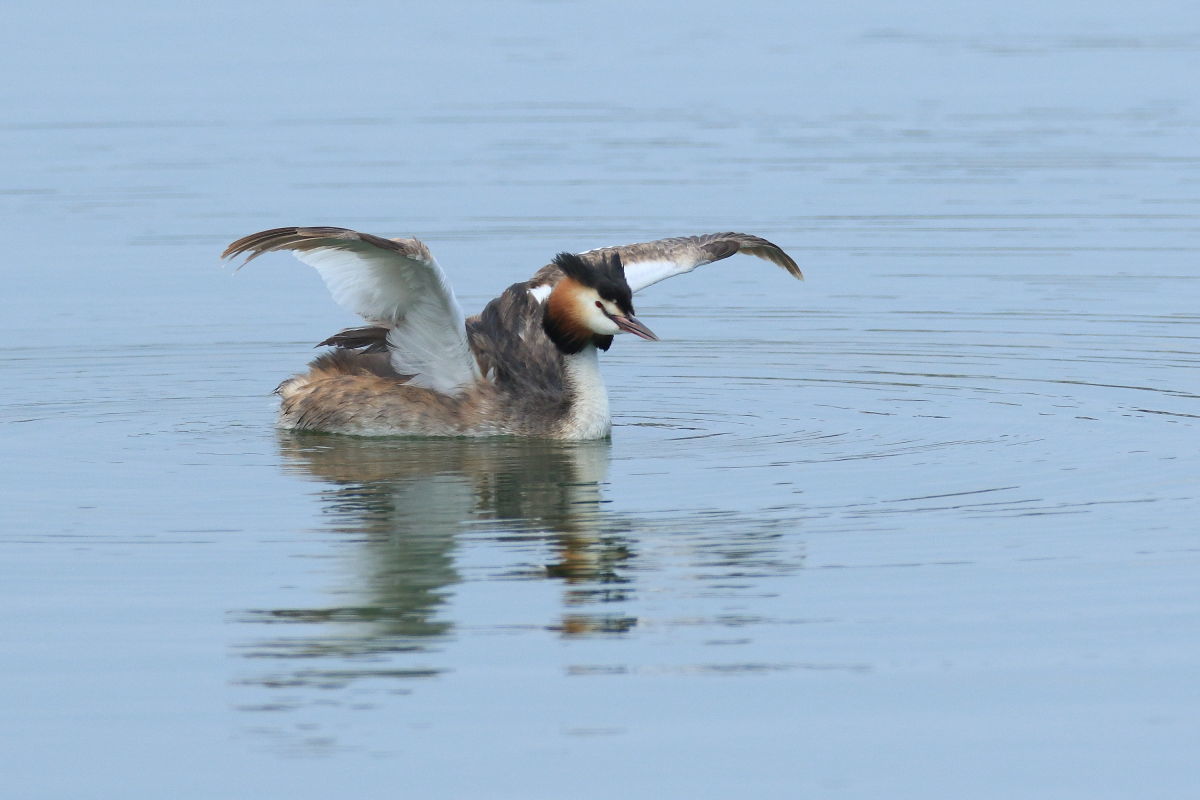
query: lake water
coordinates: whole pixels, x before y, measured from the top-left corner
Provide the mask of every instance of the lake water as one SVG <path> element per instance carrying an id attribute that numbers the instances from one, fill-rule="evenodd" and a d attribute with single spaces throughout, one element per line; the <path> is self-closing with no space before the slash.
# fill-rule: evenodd
<path id="1" fill-rule="evenodd" d="M 1192 3 L 1049 2 L 1030 8 L 976 4 L 604 3 L 512 1 L 399 7 L 385 3 L 47 4 L 8 10 L 1 37 L 0 202 L 6 239 L 0 429 L 5 498 L 0 507 L 4 796 L 16 798 L 606 798 L 1109 798 L 1190 796 L 1200 775 L 1200 486 L 1200 10 Z M 257 229 L 294 224 L 338 225 L 429 242 L 469 312 L 561 251 L 733 228 L 783 245 L 807 273 L 804 284 L 755 259 L 734 258 L 647 290 L 637 311 L 664 341 L 620 339 L 603 360 L 616 422 L 611 442 L 577 444 L 352 439 L 276 432 L 272 388 L 311 358 L 313 344 L 349 323 L 310 269 L 281 254 L 234 274 L 216 262 L 225 243 Z"/>

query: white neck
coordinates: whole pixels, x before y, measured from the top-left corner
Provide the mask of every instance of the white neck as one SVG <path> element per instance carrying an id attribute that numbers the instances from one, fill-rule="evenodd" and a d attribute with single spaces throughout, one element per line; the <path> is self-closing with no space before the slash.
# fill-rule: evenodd
<path id="1" fill-rule="evenodd" d="M 563 356 L 567 386 L 571 396 L 571 406 L 563 425 L 564 438 L 582 440 L 605 438 L 611 431 L 611 421 L 607 391 L 600 371 L 597 347 L 590 344 L 577 353 Z"/>

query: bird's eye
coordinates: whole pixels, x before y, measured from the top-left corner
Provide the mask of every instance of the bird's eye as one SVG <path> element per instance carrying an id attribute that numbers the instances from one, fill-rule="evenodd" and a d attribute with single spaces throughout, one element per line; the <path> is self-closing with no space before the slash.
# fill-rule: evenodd
<path id="1" fill-rule="evenodd" d="M 596 302 L 595 300 L 595 306 L 600 309 L 604 311 L 604 307 L 601 301 L 597 300 Z"/>

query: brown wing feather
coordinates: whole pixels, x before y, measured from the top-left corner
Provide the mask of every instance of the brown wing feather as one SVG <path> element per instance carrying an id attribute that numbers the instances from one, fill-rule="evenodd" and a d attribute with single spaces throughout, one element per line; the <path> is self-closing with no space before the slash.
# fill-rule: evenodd
<path id="1" fill-rule="evenodd" d="M 326 247 L 337 247 L 340 243 L 344 247 L 347 242 L 362 242 L 384 250 L 391 250 L 411 259 L 427 261 L 433 259 L 425 243 L 415 239 L 390 239 L 339 227 L 286 227 L 267 230 L 248 235 L 231 243 L 222 254 L 222 260 L 248 254 L 241 267 L 267 252 L 288 250 L 303 251 Z"/>
<path id="2" fill-rule="evenodd" d="M 612 253 L 617 253 L 626 267 L 643 262 L 672 262 L 678 264 L 682 273 L 701 265 L 724 259 L 738 253 L 755 256 L 776 264 L 798 279 L 803 279 L 801 270 L 792 258 L 779 246 L 761 237 L 737 232 L 725 232 L 686 237 L 672 237 L 648 242 L 598 248 L 579 254 L 585 260 L 599 264 Z M 538 271 L 530 281 L 531 285 L 555 283 L 562 273 L 557 266 L 550 264 Z"/>
<path id="3" fill-rule="evenodd" d="M 602 254 L 612 251 L 618 252 L 624 263 L 655 260 L 689 260 L 700 258 L 705 262 L 720 260 L 740 252 L 759 257 L 776 264 L 798 278 L 802 277 L 801 271 L 794 261 L 782 248 L 763 238 L 745 233 L 724 232 L 687 237 L 673 237 L 644 243 L 602 248 L 588 252 L 591 254 Z"/>

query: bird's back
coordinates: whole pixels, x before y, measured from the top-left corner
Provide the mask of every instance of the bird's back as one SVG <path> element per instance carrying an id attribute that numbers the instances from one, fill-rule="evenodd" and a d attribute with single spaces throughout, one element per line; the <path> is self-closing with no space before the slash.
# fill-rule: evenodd
<path id="1" fill-rule="evenodd" d="M 322 343 L 338 347 L 317 358 L 306 372 L 282 383 L 278 391 L 282 399 L 281 426 L 293 429 L 311 429 L 371 435 L 468 436 L 503 434 L 530 436 L 555 435 L 570 406 L 561 355 L 542 329 L 542 306 L 525 281 L 509 287 L 466 322 L 469 346 L 480 367 L 481 379 L 458 396 L 412 385 L 393 368 L 386 355 L 387 328 L 361 328 L 344 331 Z"/>
<path id="2" fill-rule="evenodd" d="M 467 320 L 468 340 L 485 382 L 490 383 L 504 403 L 514 424 L 523 427 L 536 427 L 554 423 L 565 413 L 568 401 L 562 356 L 543 330 L 541 302 L 532 294 L 528 281 L 513 285 L 487 304 L 479 314 Z"/>

